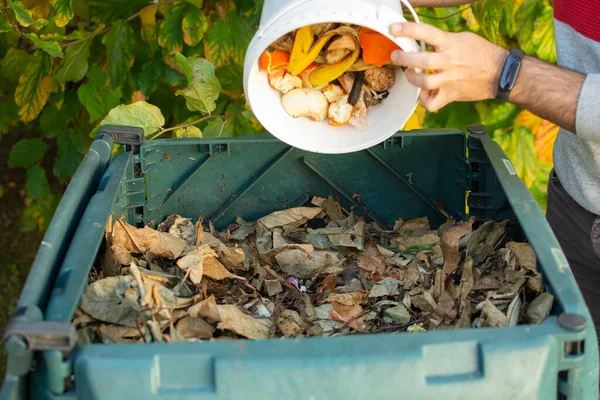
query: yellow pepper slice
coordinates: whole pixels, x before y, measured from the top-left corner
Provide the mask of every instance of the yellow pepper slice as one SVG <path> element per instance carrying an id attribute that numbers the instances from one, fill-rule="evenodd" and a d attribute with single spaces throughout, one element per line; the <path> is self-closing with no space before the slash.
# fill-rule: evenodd
<path id="1" fill-rule="evenodd" d="M 335 64 L 324 64 L 316 68 L 309 76 L 309 81 L 313 87 L 318 87 L 326 84 L 336 79 L 345 73 L 354 63 L 357 59 L 361 49 L 357 46 L 355 50 L 343 60 Z"/>

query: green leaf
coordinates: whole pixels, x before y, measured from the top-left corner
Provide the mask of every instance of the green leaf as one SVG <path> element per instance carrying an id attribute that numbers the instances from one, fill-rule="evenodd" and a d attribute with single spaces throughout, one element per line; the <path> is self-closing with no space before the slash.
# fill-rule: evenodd
<path id="1" fill-rule="evenodd" d="M 503 45 L 505 41 L 500 32 L 500 24 L 503 14 L 503 2 L 496 0 L 481 0 L 473 4 L 473 11 L 486 38 L 492 42 L 499 45 Z"/>
<path id="2" fill-rule="evenodd" d="M 13 10 L 15 13 L 16 18 L 20 25 L 26 27 L 34 23 L 34 21 L 31 13 L 21 2 L 17 0 L 13 0 L 12 3 Z"/>
<path id="3" fill-rule="evenodd" d="M 133 30 L 127 23 L 119 20 L 113 22 L 111 30 L 104 37 L 102 41 L 106 46 L 107 50 L 107 67 L 112 89 L 119 87 L 133 64 L 135 39 Z"/>
<path id="4" fill-rule="evenodd" d="M 73 0 L 51 0 L 51 15 L 53 16 L 53 20 L 57 26 L 62 27 L 67 25 L 69 21 L 73 18 L 74 14 L 71 4 Z"/>
<path id="5" fill-rule="evenodd" d="M 182 22 L 183 36 L 184 42 L 189 46 L 196 46 L 199 44 L 208 28 L 208 22 L 201 9 L 194 6 L 188 7 L 188 11 L 186 12 Z"/>
<path id="6" fill-rule="evenodd" d="M 220 82 L 222 86 L 223 90 L 232 91 L 236 91 L 243 92 L 243 66 L 233 63 L 224 66 L 216 70 L 216 75 Z"/>
<path id="7" fill-rule="evenodd" d="M 182 26 L 185 15 L 189 12 L 197 12 L 198 8 L 189 3 L 181 2 L 172 6 L 159 28 L 158 37 L 158 44 L 166 50 L 170 54 L 182 51 L 183 49 L 183 44 L 184 32 Z"/>
<path id="8" fill-rule="evenodd" d="M 472 124 L 480 123 L 480 119 L 474 104 L 469 102 L 456 102 L 446 106 L 436 113 L 427 113 L 424 122 L 424 128 L 441 128 L 458 129 L 464 132 L 467 132 L 467 127 Z"/>
<path id="9" fill-rule="evenodd" d="M 0 134 L 4 134 L 8 132 L 8 131 L 15 128 L 12 125 L 14 121 L 18 120 L 18 107 L 14 101 L 14 97 L 8 97 L 0 103 Z"/>
<path id="10" fill-rule="evenodd" d="M 203 137 L 202 132 L 200 129 L 194 126 L 188 126 L 190 127 L 180 128 L 176 130 L 175 129 L 174 136 L 177 138 L 201 138 Z"/>
<path id="11" fill-rule="evenodd" d="M 407 248 L 402 252 L 405 253 L 415 254 L 420 251 L 428 250 L 440 244 L 437 241 L 436 243 L 426 244 L 419 244 L 411 246 Z"/>
<path id="12" fill-rule="evenodd" d="M 0 69 L 0 81 L 6 81 L 14 83 L 19 81 L 19 76 L 23 73 L 24 66 L 28 65 L 29 61 L 33 57 L 22 50 L 10 47 L 1 62 Z"/>
<path id="13" fill-rule="evenodd" d="M 0 185 L 0 200 L 3 197 L 5 190 L 3 185 L 1 183 Z"/>
<path id="14" fill-rule="evenodd" d="M 76 171 L 84 156 L 85 144 L 80 134 L 71 130 L 69 130 L 61 135 L 58 139 L 58 152 L 53 167 L 53 174 L 63 181 L 70 179 Z"/>
<path id="15" fill-rule="evenodd" d="M 63 33 L 65 32 L 59 33 L 40 33 L 39 38 L 45 40 L 52 40 L 61 42 L 62 41 L 70 41 L 83 39 L 84 37 L 83 33 L 78 30 L 73 31 L 68 34 Z"/>
<path id="16" fill-rule="evenodd" d="M 226 115 L 230 115 L 243 110 L 247 110 L 239 114 L 238 114 L 231 118 L 227 119 L 224 126 L 224 131 L 222 136 L 229 137 L 254 134 L 258 133 L 252 122 L 253 114 L 248 111 L 245 99 L 242 97 L 229 105 L 226 111 Z"/>
<path id="17" fill-rule="evenodd" d="M 501 22 L 500 27 L 502 34 L 506 35 L 511 37 L 515 35 L 517 31 L 516 19 L 516 15 L 519 5 L 516 1 L 512 0 L 503 2 L 503 14 Z"/>
<path id="18" fill-rule="evenodd" d="M 153 62 L 149 62 L 151 63 L 147 63 L 142 67 L 140 75 L 138 77 L 138 84 L 140 89 L 145 96 L 149 96 L 153 93 L 156 88 L 158 81 L 158 77 L 156 64 Z"/>
<path id="19" fill-rule="evenodd" d="M 542 8 L 542 0 L 525 0 L 519 9 L 516 16 L 516 22 L 518 27 L 518 42 L 522 50 L 529 54 L 536 54 L 536 48 L 533 39 L 535 22 Z"/>
<path id="20" fill-rule="evenodd" d="M 108 111 L 119 104 L 122 94 L 121 89 L 111 90 L 108 84 L 109 79 L 106 73 L 98 66 L 92 65 L 87 74 L 88 81 L 77 89 L 77 95 L 79 100 L 84 106 L 88 112 L 90 117 L 89 122 L 92 123 L 105 116 Z"/>
<path id="21" fill-rule="evenodd" d="M 492 101 L 478 102 L 474 104 L 479 114 L 482 124 L 486 125 L 488 131 L 492 132 L 497 129 L 507 128 L 512 125 L 519 110 L 517 106 L 511 103 L 494 100 L 490 100 Z"/>
<path id="22" fill-rule="evenodd" d="M 218 138 L 223 137 L 224 132 L 225 128 L 225 121 L 219 118 L 214 118 L 216 119 L 211 120 L 208 125 L 204 128 L 203 135 L 206 138 Z"/>
<path id="23" fill-rule="evenodd" d="M 187 59 L 179 53 L 175 57 L 176 62 L 185 72 L 188 83 L 188 87 L 182 90 L 177 91 L 175 95 L 182 95 L 185 97 L 187 106 L 190 111 L 199 111 L 205 113 L 211 113 L 215 108 L 217 99 L 221 90 L 221 85 L 215 75 L 214 67 L 208 60 L 198 57 L 192 57 Z"/>
<path id="24" fill-rule="evenodd" d="M 203 0 L 185 0 L 188 2 L 192 4 L 201 9 L 203 6 Z"/>
<path id="25" fill-rule="evenodd" d="M 542 14 L 535 22 L 534 27 L 534 31 L 532 39 L 534 44 L 537 48 L 536 53 L 538 57 L 552 63 L 556 62 L 556 53 L 554 29 L 554 18 L 552 6 L 547 6 L 543 9 Z"/>
<path id="26" fill-rule="evenodd" d="M 26 202 L 27 205 L 20 217 L 19 230 L 22 232 L 31 232 L 36 230 L 45 231 L 48 227 L 57 206 L 60 200 L 57 196 L 51 194 L 45 197 Z"/>
<path id="27" fill-rule="evenodd" d="M 90 16 L 106 21 L 117 19 L 122 19 L 127 17 L 138 11 L 142 8 L 152 3 L 152 1 L 150 0 L 87 0 Z"/>
<path id="28" fill-rule="evenodd" d="M 36 138 L 32 139 L 22 139 L 14 145 L 9 156 L 8 165 L 20 167 L 28 167 L 38 162 L 44 155 L 47 149 L 46 143 L 40 138 Z"/>
<path id="29" fill-rule="evenodd" d="M 34 44 L 37 48 L 42 50 L 54 57 L 63 58 L 63 52 L 61 47 L 59 43 L 55 41 L 46 41 L 39 38 L 37 34 L 33 33 L 29 33 L 26 35 L 28 39 L 32 40 Z"/>
<path id="30" fill-rule="evenodd" d="M 104 120 L 100 124 L 100 126 L 107 125 L 116 125 L 135 126 L 143 128 L 146 137 L 158 131 L 158 129 L 165 124 L 165 120 L 159 109 L 155 106 L 143 101 L 139 101 L 135 103 L 127 105 L 120 105 L 112 109 Z"/>
<path id="31" fill-rule="evenodd" d="M 37 52 L 33 58 L 25 68 L 24 72 L 19 79 L 19 82 L 15 92 L 15 103 L 20 106 L 19 111 L 20 118 L 23 122 L 27 123 L 35 119 L 39 114 L 47 102 L 52 80 L 49 76 L 51 72 L 51 57 L 47 54 L 43 52 Z"/>
<path id="32" fill-rule="evenodd" d="M 27 197 L 31 199 L 36 198 L 41 198 L 45 197 L 51 193 L 49 184 L 46 177 L 46 172 L 41 166 L 36 164 L 27 169 L 26 176 L 26 187 Z"/>
<path id="33" fill-rule="evenodd" d="M 78 116 L 82 106 L 78 100 L 74 92 L 68 92 L 66 98 L 60 109 L 57 109 L 56 104 L 50 104 L 44 108 L 39 120 L 40 124 L 40 127 L 46 138 L 54 138 L 63 134 L 72 120 Z"/>
<path id="34" fill-rule="evenodd" d="M 0 33 L 12 31 L 13 29 L 12 25 L 11 24 L 5 14 L 0 13 Z"/>
<path id="35" fill-rule="evenodd" d="M 88 61 L 90 53 L 90 49 L 92 42 L 88 40 L 67 47 L 64 58 L 59 69 L 53 77 L 57 83 L 64 84 L 67 82 L 77 82 L 84 78 L 88 70 Z"/>
<path id="36" fill-rule="evenodd" d="M 232 61 L 243 66 L 246 51 L 251 40 L 254 34 L 255 29 L 246 18 L 242 19 L 236 14 L 235 10 L 230 10 L 227 21 L 219 19 L 214 22 L 204 43 L 205 57 L 216 67 L 220 67 L 227 64 Z"/>

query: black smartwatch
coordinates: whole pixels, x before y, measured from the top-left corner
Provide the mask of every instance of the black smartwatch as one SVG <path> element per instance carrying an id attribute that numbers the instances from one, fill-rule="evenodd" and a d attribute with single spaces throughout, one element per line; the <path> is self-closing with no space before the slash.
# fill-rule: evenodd
<path id="1" fill-rule="evenodd" d="M 514 87 L 525 53 L 521 49 L 512 48 L 506 61 L 499 80 L 496 98 L 502 100 L 507 101 L 511 92 Z"/>

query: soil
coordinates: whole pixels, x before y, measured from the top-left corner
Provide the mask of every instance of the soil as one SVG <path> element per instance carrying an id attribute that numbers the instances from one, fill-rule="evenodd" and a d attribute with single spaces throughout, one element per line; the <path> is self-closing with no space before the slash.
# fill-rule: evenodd
<path id="1" fill-rule="evenodd" d="M 4 188 L 4 193 L 0 200 L 0 340 L 17 303 L 23 286 L 44 234 L 44 232 L 19 232 L 19 219 L 24 208 L 25 194 L 25 169 L 6 166 L 10 151 L 15 143 L 22 138 L 39 136 L 34 132 L 14 132 L 0 136 L 0 183 Z M 49 149 L 42 163 L 54 193 L 62 193 L 65 187 L 56 180 L 52 173 L 52 162 L 55 156 L 55 149 L 49 141 Z M 0 386 L 4 379 L 6 367 L 6 355 L 4 348 L 0 345 Z"/>

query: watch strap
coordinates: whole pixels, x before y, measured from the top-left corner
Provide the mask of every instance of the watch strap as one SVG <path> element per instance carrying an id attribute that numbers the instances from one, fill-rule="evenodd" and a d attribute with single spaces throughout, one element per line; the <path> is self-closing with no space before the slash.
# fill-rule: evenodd
<path id="1" fill-rule="evenodd" d="M 522 60 L 525 54 L 522 50 L 515 48 L 511 48 L 500 76 L 496 98 L 502 100 L 507 101 L 514 86 L 522 63 Z"/>

